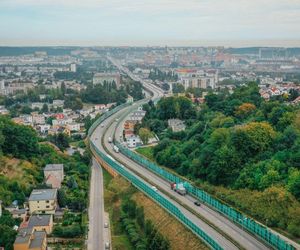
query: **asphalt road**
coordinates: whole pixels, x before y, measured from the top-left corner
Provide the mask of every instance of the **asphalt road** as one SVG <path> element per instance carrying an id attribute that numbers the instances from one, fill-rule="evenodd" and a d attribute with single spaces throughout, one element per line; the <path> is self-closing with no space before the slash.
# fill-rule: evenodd
<path id="1" fill-rule="evenodd" d="M 89 215 L 89 219 L 88 246 L 88 250 L 95 250 L 104 249 L 104 244 L 107 240 L 107 235 L 104 229 L 104 220 L 105 216 L 104 212 L 103 191 L 103 178 L 102 169 L 96 160 L 93 158 L 92 170 L 90 186 L 90 194 Z"/>

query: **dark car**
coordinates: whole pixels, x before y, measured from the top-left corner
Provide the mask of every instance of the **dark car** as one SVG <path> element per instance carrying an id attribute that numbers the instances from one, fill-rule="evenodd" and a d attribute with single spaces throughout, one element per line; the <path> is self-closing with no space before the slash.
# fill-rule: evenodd
<path id="1" fill-rule="evenodd" d="M 194 204 L 197 206 L 201 206 L 201 203 L 199 201 L 195 201 Z"/>

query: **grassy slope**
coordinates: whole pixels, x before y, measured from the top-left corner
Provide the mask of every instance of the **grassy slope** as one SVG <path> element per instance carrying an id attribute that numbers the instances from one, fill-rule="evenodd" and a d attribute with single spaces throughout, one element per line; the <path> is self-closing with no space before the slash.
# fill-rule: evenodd
<path id="1" fill-rule="evenodd" d="M 120 212 L 121 199 L 126 197 L 131 197 L 137 202 L 138 206 L 144 206 L 145 218 L 151 220 L 156 225 L 159 232 L 169 240 L 171 245 L 171 249 L 178 250 L 185 249 L 198 249 L 196 250 L 208 249 L 193 233 L 187 230 L 183 225 L 170 215 L 163 209 L 150 199 L 134 188 L 124 179 L 120 177 L 113 178 L 104 170 L 105 200 L 105 210 L 109 212 L 110 216 L 112 233 L 112 241 L 113 249 L 117 250 L 121 250 L 133 249 L 126 234 L 121 229 L 119 220 Z"/>

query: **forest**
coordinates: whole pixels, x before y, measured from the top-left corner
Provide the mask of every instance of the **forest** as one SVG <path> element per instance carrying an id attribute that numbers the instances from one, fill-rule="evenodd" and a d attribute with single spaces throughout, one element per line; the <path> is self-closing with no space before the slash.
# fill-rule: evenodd
<path id="1" fill-rule="evenodd" d="M 152 149 L 153 157 L 158 164 L 165 166 L 190 179 L 211 193 L 258 219 L 270 226 L 279 228 L 286 231 L 296 237 L 300 237 L 300 106 L 289 105 L 289 96 L 264 101 L 260 96 L 258 87 L 256 83 L 250 83 L 244 86 L 237 87 L 232 94 L 225 90 L 217 94 L 211 92 L 205 97 L 206 103 L 202 105 L 195 105 L 186 97 L 174 97 L 162 98 L 155 107 L 151 101 L 143 107 L 148 112 L 142 123 L 141 127 L 145 127 L 156 133 L 162 141 Z M 184 131 L 172 132 L 168 127 L 167 119 L 176 118 L 183 120 L 187 127 Z"/>

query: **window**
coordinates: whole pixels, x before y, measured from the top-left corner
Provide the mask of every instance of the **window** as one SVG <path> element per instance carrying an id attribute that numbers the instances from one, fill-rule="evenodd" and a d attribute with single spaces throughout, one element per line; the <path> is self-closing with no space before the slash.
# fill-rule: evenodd
<path id="1" fill-rule="evenodd" d="M 48 206 L 47 204 L 46 208 L 50 208 L 49 204 Z"/>
<path id="2" fill-rule="evenodd" d="M 51 201 L 47 200 L 46 199 L 46 203 L 49 203 Z"/>

